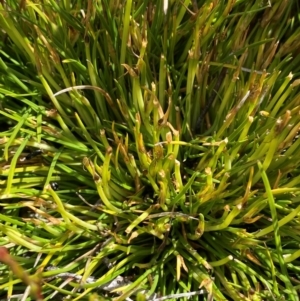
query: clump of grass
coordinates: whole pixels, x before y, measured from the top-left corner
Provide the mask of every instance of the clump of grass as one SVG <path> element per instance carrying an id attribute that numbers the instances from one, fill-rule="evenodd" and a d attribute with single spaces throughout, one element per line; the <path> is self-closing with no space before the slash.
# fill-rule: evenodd
<path id="1" fill-rule="evenodd" d="M 40 3 L 10 0 L 0 2 L 1 47 L 0 51 L 1 145 L 2 152 L 0 181 L 1 205 L 0 244 L 10 250 L 9 263 L 20 266 L 41 283 L 35 290 L 46 300 L 65 297 L 74 300 L 160 300 L 169 299 L 210 300 L 299 300 L 299 182 L 299 65 L 299 8 L 296 1 L 130 1 L 46 1 Z M 18 274 L 3 264 L 0 277 L 0 289 L 8 299 L 22 295 L 19 300 L 31 300 L 29 293 Z"/>

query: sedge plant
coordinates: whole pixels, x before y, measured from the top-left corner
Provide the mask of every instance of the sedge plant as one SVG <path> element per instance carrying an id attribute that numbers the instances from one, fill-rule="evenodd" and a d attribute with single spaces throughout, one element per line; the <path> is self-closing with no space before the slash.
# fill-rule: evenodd
<path id="1" fill-rule="evenodd" d="M 1 300 L 211 300 L 221 301 L 280 300 L 299 301 L 300 283 L 300 155 L 299 125 L 300 85 L 300 12 L 298 1 L 266 0 L 193 0 L 81 1 L 61 0 L 28 1 L 0 0 L 0 148 L 0 234 L 0 288 Z"/>

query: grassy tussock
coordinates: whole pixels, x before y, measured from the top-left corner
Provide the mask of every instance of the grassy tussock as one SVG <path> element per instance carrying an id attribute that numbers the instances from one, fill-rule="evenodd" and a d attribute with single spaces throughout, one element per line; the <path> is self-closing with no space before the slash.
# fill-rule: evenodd
<path id="1" fill-rule="evenodd" d="M 39 2 L 6 0 L 0 2 L 0 114 L 1 134 L 0 206 L 1 255 L 0 289 L 3 298 L 17 297 L 21 300 L 46 300 L 67 297 L 72 300 L 163 300 L 162 297 L 184 300 L 299 300 L 299 188 L 300 180 L 299 99 L 300 33 L 298 4 L 294 1 L 273 0 L 269 1 L 150 1 L 58 1 L 50 0 Z"/>

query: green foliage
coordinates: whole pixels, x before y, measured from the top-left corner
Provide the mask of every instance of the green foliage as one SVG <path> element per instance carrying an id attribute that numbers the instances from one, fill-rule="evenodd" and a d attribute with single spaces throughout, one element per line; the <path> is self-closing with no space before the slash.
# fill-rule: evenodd
<path id="1" fill-rule="evenodd" d="M 36 279 L 41 279 L 44 300 L 67 296 L 73 300 L 162 300 L 166 299 L 200 300 L 299 300 L 300 255 L 299 244 L 300 141 L 298 137 L 300 122 L 299 106 L 300 42 L 300 13 L 297 1 L 268 0 L 156 1 L 106 1 L 23 1 L 7 0 L 0 2 L 0 145 L 2 150 L 0 177 L 0 244 L 10 251 L 9 261 L 13 267 L 17 263 Z M 5 293 L 4 299 L 23 293 L 23 300 L 32 300 L 21 277 L 7 266 L 2 264 L 0 275 L 0 291 Z"/>

